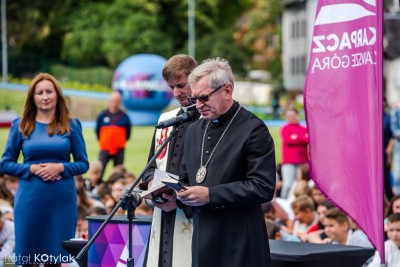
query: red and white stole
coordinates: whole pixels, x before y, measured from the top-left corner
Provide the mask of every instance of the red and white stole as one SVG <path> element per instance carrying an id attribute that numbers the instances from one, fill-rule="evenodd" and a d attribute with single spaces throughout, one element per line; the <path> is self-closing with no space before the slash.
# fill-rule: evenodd
<path id="1" fill-rule="evenodd" d="M 193 225 L 192 220 L 188 220 L 181 209 L 177 208 L 176 211 L 173 245 L 172 266 L 177 267 L 190 267 L 192 260 L 192 252 L 191 254 Z M 162 210 L 156 207 L 155 206 L 153 214 L 147 262 L 147 267 L 159 267 L 159 262 L 160 244 L 161 230 Z M 168 137 L 173 128 L 172 126 L 164 129 L 157 129 L 155 137 L 155 152 Z M 165 172 L 167 167 L 169 143 L 156 159 L 157 168 Z M 176 117 L 181 108 L 178 108 L 162 114 L 159 119 L 159 122 L 175 117 Z"/>

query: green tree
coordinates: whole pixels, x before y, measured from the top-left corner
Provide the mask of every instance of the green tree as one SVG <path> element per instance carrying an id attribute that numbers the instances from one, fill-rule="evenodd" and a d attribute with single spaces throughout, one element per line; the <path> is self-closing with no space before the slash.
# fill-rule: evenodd
<path id="1" fill-rule="evenodd" d="M 19 1 L 7 0 L 7 32 L 8 42 L 9 70 L 12 75 L 19 77 L 27 75 L 31 76 L 34 73 L 40 71 L 48 71 L 45 59 L 56 59 L 60 58 L 64 37 L 69 28 L 70 15 L 84 6 L 92 0 L 83 0 L 79 1 L 75 0 L 55 1 L 39 1 L 17 0 Z"/>
<path id="2" fill-rule="evenodd" d="M 96 63 L 106 63 L 106 58 L 102 52 L 101 45 L 103 41 L 102 34 L 102 27 L 103 19 L 106 15 L 108 7 L 108 4 L 100 3 L 89 3 L 89 4 L 73 13 L 70 17 L 71 18 L 69 31 L 65 33 L 62 47 L 61 58 L 62 59 L 68 62 L 74 63 L 74 65 L 86 65 Z"/>
<path id="3" fill-rule="evenodd" d="M 63 37 L 68 28 L 70 17 L 74 10 L 78 10 L 87 4 L 91 0 L 85 0 L 79 1 L 75 0 L 53 1 L 40 1 L 18 0 L 19 1 L 7 0 L 7 15 L 8 37 L 10 50 L 14 50 L 18 52 L 23 51 L 28 51 L 42 54 L 49 57 L 59 56 L 62 48 Z"/>
<path id="4" fill-rule="evenodd" d="M 251 63 L 251 68 L 258 69 L 263 69 L 269 71 L 273 80 L 279 84 L 282 79 L 281 51 L 282 47 L 281 40 L 281 18 L 283 11 L 283 1 L 279 0 L 254 0 L 253 8 L 244 14 L 235 35 L 237 42 L 251 50 L 253 55 L 253 59 Z"/>
<path id="5" fill-rule="evenodd" d="M 251 58 L 250 51 L 244 47 L 237 44 L 233 37 L 233 29 L 227 29 L 227 30 L 206 35 L 198 41 L 196 46 L 197 48 L 196 56 L 199 61 L 209 58 L 220 57 L 224 58 L 228 60 L 235 74 L 245 77 L 249 68 L 249 62 Z"/>
<path id="6" fill-rule="evenodd" d="M 156 53 L 166 57 L 179 53 L 187 53 L 188 25 L 188 0 L 85 0 L 41 1 L 20 0 L 16 1 L 7 0 L 9 51 L 25 59 L 24 63 L 16 62 L 20 66 L 27 66 L 27 55 L 34 55 L 36 63 L 40 59 L 48 59 L 62 60 L 66 63 L 76 66 L 101 65 L 114 67 L 127 56 L 138 53 Z M 196 16 L 195 20 L 198 57 L 215 56 L 225 57 L 232 62 L 237 62 L 237 68 L 244 72 L 244 67 L 247 63 L 247 51 L 240 45 L 236 45 L 233 39 L 234 34 L 233 29 L 238 17 L 253 4 L 253 0 L 196 0 Z M 38 71 L 39 67 L 37 63 L 30 72 Z"/>
<path id="7" fill-rule="evenodd" d="M 139 53 L 155 53 L 165 56 L 169 56 L 172 52 L 172 46 L 171 37 L 169 37 L 161 30 L 160 15 L 160 5 L 155 1 L 151 2 L 135 0 L 135 1 L 117 0 L 111 7 L 105 18 L 102 29 L 103 42 L 102 46 L 102 50 L 106 56 L 107 60 L 111 66 L 115 66 L 122 60 L 131 55 Z"/>
<path id="8" fill-rule="evenodd" d="M 196 46 L 196 58 L 201 60 L 204 54 L 214 54 L 209 52 L 204 51 L 212 49 L 213 42 L 207 44 L 205 48 L 203 38 L 210 40 L 209 35 L 218 38 L 218 33 L 230 31 L 233 37 L 233 29 L 237 19 L 241 15 L 245 9 L 251 7 L 252 0 L 195 0 L 195 24 Z M 174 53 L 180 52 L 187 53 L 188 29 L 188 0 L 179 1 L 175 0 L 160 0 L 160 17 L 161 31 L 166 33 L 167 37 L 171 39 Z"/>
<path id="9" fill-rule="evenodd" d="M 164 55 L 170 54 L 172 50 L 172 43 L 168 37 L 161 31 L 159 16 L 160 9 L 158 3 L 136 0 L 117 0 L 110 3 L 93 3 L 82 9 L 77 11 L 72 22 L 72 27 L 70 32 L 65 35 L 63 50 L 62 54 L 63 58 L 82 63 L 97 62 L 105 61 L 109 66 L 114 67 L 124 59 L 131 55 L 139 53 L 154 53 Z"/>

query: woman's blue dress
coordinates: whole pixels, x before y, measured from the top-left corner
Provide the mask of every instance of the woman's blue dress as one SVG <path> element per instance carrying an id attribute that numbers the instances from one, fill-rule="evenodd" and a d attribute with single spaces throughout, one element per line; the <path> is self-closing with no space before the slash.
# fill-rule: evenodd
<path id="1" fill-rule="evenodd" d="M 48 136 L 46 124 L 36 122 L 34 130 L 28 138 L 24 137 L 18 129 L 20 118 L 13 121 L 4 153 L 0 165 L 0 172 L 14 176 L 19 177 L 19 185 L 16 193 L 14 210 L 16 246 L 15 252 L 16 264 L 23 265 L 47 261 L 55 263 L 69 262 L 68 254 L 62 247 L 62 241 L 67 240 L 74 237 L 77 219 L 77 201 L 75 185 L 73 177 L 86 172 L 88 168 L 88 163 L 86 149 L 80 122 L 76 119 L 70 121 L 70 134 Z M 44 182 L 41 178 L 30 173 L 30 165 L 39 163 L 64 163 L 64 171 L 60 180 Z M 17 162 L 21 150 L 24 160 L 22 164 Z M 75 161 L 71 162 L 71 153 Z"/>

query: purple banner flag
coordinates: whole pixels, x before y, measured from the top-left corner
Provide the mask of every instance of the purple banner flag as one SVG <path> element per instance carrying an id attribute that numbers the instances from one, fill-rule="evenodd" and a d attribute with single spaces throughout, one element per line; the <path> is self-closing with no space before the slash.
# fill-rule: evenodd
<path id="1" fill-rule="evenodd" d="M 383 0 L 320 0 L 317 9 L 308 70 L 305 88 L 305 107 L 310 147 L 310 170 L 312 178 L 326 196 L 338 207 L 351 217 L 367 235 L 384 260 L 383 213 L 383 131 L 382 86 L 383 64 L 382 50 Z"/>

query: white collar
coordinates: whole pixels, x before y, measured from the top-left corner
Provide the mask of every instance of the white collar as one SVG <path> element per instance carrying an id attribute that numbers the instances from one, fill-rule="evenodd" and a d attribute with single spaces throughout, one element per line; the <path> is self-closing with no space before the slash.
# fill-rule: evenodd
<path id="1" fill-rule="evenodd" d="M 189 108 L 191 108 L 195 106 L 195 104 L 193 104 L 185 107 L 181 106 L 181 109 L 184 111 L 182 112 L 187 112 Z"/>

